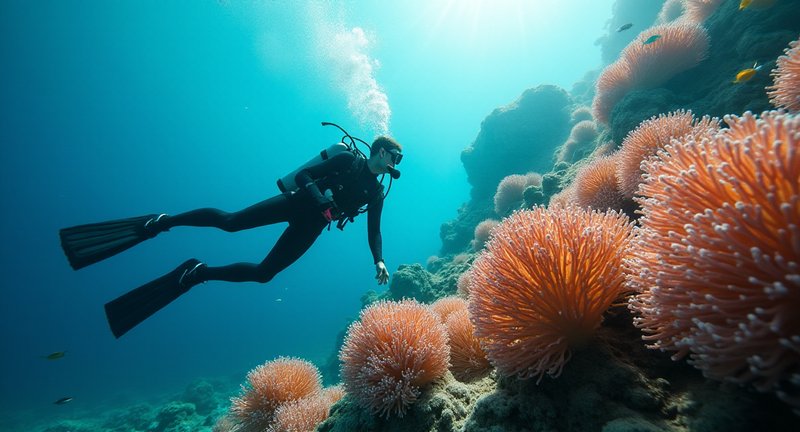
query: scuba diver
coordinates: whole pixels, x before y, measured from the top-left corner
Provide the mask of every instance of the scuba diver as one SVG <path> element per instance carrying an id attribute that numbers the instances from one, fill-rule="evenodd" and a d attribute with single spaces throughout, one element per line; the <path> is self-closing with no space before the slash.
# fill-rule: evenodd
<path id="1" fill-rule="evenodd" d="M 390 174 L 392 180 L 400 177 L 400 172 L 394 168 L 403 158 L 401 145 L 392 138 L 381 136 L 375 139 L 371 146 L 332 123 L 322 123 L 338 127 L 349 140 L 349 145 L 343 141 L 324 150 L 312 160 L 277 182 L 282 193 L 231 214 L 215 208 L 202 208 L 175 215 L 156 214 L 72 227 L 60 230 L 61 245 L 73 269 L 77 270 L 115 255 L 176 226 L 212 227 L 232 232 L 288 221 L 288 226 L 261 263 L 237 263 L 214 268 L 196 259 L 189 259 L 172 271 L 105 304 L 106 316 L 113 334 L 118 338 L 198 284 L 212 280 L 236 282 L 252 281 L 265 283 L 297 260 L 307 251 L 324 229 L 336 221 L 339 230 L 360 213 L 367 212 L 368 243 L 375 263 L 377 284 L 386 284 L 390 276 L 383 259 L 380 225 L 384 198 L 383 175 Z M 370 148 L 368 157 L 355 146 L 355 139 Z"/>

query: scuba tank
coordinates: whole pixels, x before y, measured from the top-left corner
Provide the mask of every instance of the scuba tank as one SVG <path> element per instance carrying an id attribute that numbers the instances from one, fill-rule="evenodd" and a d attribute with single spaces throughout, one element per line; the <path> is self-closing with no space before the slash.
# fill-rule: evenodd
<path id="1" fill-rule="evenodd" d="M 295 181 L 295 177 L 302 169 L 319 163 L 344 151 L 350 150 L 349 146 L 342 142 L 338 142 L 323 150 L 317 155 L 291 172 L 277 180 L 277 185 L 280 191 L 284 193 L 297 190 L 298 186 Z"/>
<path id="2" fill-rule="evenodd" d="M 282 193 L 286 193 L 291 191 L 295 191 L 299 188 L 295 180 L 296 175 L 303 169 L 309 166 L 319 163 L 344 151 L 350 151 L 366 160 L 368 156 L 358 148 L 357 142 L 363 144 L 367 149 L 371 149 L 370 145 L 359 138 L 352 136 L 340 126 L 334 123 L 326 122 L 322 122 L 321 126 L 334 126 L 344 133 L 341 142 L 334 144 L 323 150 L 313 158 L 286 175 L 277 180 L 277 186 Z M 391 189 L 392 184 L 392 180 L 400 177 L 400 172 L 392 167 L 388 167 L 390 176 L 389 185 L 387 190 L 384 195 L 384 199 Z M 379 182 L 383 183 L 383 176 Z"/>

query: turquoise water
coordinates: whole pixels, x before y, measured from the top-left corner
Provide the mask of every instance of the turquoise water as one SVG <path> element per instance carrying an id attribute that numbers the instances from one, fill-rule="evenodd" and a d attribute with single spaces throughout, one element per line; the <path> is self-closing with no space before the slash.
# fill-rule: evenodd
<path id="1" fill-rule="evenodd" d="M 107 328 L 102 306 L 107 301 L 162 274 L 192 256 L 217 266 L 239 261 L 261 261 L 284 227 L 273 226 L 232 234 L 211 229 L 179 228 L 111 259 L 77 272 L 71 270 L 58 245 L 59 227 L 157 212 L 176 213 L 203 206 L 235 211 L 277 193 L 274 180 L 340 138 L 338 131 L 320 126 L 321 121 L 334 121 L 368 142 L 379 133 L 390 133 L 406 147 L 402 178 L 394 184 L 383 214 L 384 257 L 391 272 L 400 264 L 423 263 L 440 249 L 439 229 L 469 197 L 469 186 L 458 155 L 475 138 L 484 117 L 496 108 L 514 101 L 525 88 L 553 83 L 567 89 L 600 64 L 600 49 L 594 45 L 611 13 L 611 1 L 432 1 L 376 2 L 205 1 L 33 2 L 12 0 L 0 2 L 0 104 L 0 186 L 5 203 L 0 230 L 2 237 L 0 324 L 0 413 L 57 419 L 69 413 L 152 397 L 181 389 L 199 377 L 230 377 L 241 382 L 248 369 L 281 355 L 302 357 L 321 365 L 333 351 L 336 335 L 358 312 L 362 294 L 377 287 L 363 217 L 343 231 L 326 232 L 303 258 L 266 285 L 211 282 L 199 287 L 117 341 Z M 65 358 L 47 362 L 42 355 L 67 350 Z M 67 395 L 75 399 L 64 407 L 52 402 Z"/>

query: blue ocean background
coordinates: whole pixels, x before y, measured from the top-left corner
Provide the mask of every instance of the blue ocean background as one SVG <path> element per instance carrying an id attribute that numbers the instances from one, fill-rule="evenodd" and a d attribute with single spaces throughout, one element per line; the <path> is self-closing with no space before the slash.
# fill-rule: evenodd
<path id="1" fill-rule="evenodd" d="M 102 304 L 194 257 L 213 265 L 262 260 L 284 228 L 283 224 L 230 234 L 213 229 L 179 227 L 118 256 L 77 272 L 70 268 L 57 242 L 60 227 L 160 212 L 173 214 L 203 206 L 235 211 L 278 193 L 275 180 L 340 138 L 340 132 L 319 122 L 333 121 L 367 142 L 385 131 L 404 145 L 403 175 L 393 186 L 383 213 L 384 258 L 391 273 L 401 264 L 423 263 L 440 249 L 439 229 L 469 197 L 469 186 L 458 155 L 476 138 L 482 120 L 493 110 L 514 101 L 526 88 L 551 83 L 567 89 L 600 64 L 600 49 L 593 43 L 603 32 L 613 1 L 500 0 L 375 2 L 211 1 L 0 1 L 0 186 L 4 203 L 1 215 L 0 417 L 57 418 L 177 392 L 199 377 L 228 377 L 240 383 L 249 369 L 278 356 L 300 356 L 321 366 L 334 351 L 337 334 L 359 313 L 362 294 L 386 288 L 376 285 L 363 216 L 343 231 L 326 231 L 307 254 L 268 284 L 210 282 L 195 289 L 117 341 L 106 325 Z M 376 95 L 369 90 L 381 92 L 375 105 L 347 103 Z M 50 362 L 42 357 L 54 351 L 66 351 L 65 358 Z M 52 402 L 69 395 L 74 401 L 58 407 Z M 346 81 L 352 74 L 366 74 L 358 81 Z"/>

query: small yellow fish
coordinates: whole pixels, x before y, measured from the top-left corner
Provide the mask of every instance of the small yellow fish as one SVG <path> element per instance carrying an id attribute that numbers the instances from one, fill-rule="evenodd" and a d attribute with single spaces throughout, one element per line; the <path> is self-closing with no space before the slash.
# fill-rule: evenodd
<path id="1" fill-rule="evenodd" d="M 761 10 L 767 9 L 775 5 L 776 0 L 743 0 L 740 6 L 740 10 L 746 8 L 752 10 L 752 9 Z M 741 5 L 747 3 L 743 6 Z"/>
<path id="2" fill-rule="evenodd" d="M 741 0 L 739 7 L 739 10 L 743 10 L 747 8 L 752 2 L 752 0 Z"/>
<path id="3" fill-rule="evenodd" d="M 755 63 L 752 68 L 743 69 L 737 73 L 735 80 L 731 82 L 735 84 L 743 83 L 750 80 L 760 70 L 762 66 Z"/>
<path id="4" fill-rule="evenodd" d="M 646 45 L 654 43 L 656 41 L 662 37 L 663 36 L 656 34 L 658 35 L 653 35 L 646 39 L 643 43 L 643 45 Z"/>
<path id="5" fill-rule="evenodd" d="M 60 351 L 58 352 L 54 352 L 46 356 L 43 357 L 48 360 L 53 360 L 60 359 L 64 357 L 66 353 L 66 351 Z"/>

